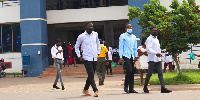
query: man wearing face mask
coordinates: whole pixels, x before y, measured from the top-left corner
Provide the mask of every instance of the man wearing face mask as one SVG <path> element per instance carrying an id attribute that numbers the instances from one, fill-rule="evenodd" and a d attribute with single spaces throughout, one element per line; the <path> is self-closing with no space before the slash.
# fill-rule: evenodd
<path id="1" fill-rule="evenodd" d="M 173 92 L 169 90 L 165 88 L 165 87 L 162 71 L 161 54 L 160 44 L 158 39 L 157 38 L 158 32 L 155 26 L 154 26 L 150 28 L 150 36 L 147 38 L 146 43 L 146 48 L 148 56 L 147 61 L 149 66 L 148 67 L 149 70 L 147 75 L 146 76 L 144 87 L 143 89 L 145 93 L 149 93 L 149 91 L 147 87 L 149 81 L 151 76 L 152 76 L 153 70 L 156 69 L 157 74 L 158 72 L 158 77 L 160 81 L 161 87 L 161 93 L 168 93 Z"/>
<path id="2" fill-rule="evenodd" d="M 98 90 L 96 86 L 94 78 L 94 74 L 96 69 L 97 62 L 97 58 L 100 53 L 101 47 L 100 48 L 100 43 L 98 37 L 98 33 L 93 31 L 93 26 L 92 22 L 87 22 L 85 25 L 85 27 L 86 31 L 78 36 L 75 47 L 75 51 L 77 55 L 80 60 L 80 61 L 84 61 L 84 65 L 88 74 L 88 79 L 87 77 L 86 83 L 84 88 L 83 93 L 84 94 L 88 96 L 92 96 L 91 95 L 88 91 L 90 85 L 92 86 L 94 93 L 94 97 L 98 97 Z M 83 51 L 82 53 L 82 57 L 81 57 L 79 48 L 80 46 L 81 45 Z"/>
<path id="3" fill-rule="evenodd" d="M 60 77 L 61 87 L 62 85 L 62 90 L 66 89 L 64 87 L 64 85 L 62 79 L 61 69 L 62 67 L 64 58 L 63 57 L 63 50 L 61 46 L 61 40 L 60 39 L 56 39 L 56 43 L 51 49 L 51 54 L 57 69 L 57 75 L 54 83 L 53 88 L 60 89 L 57 85 L 58 80 Z"/>
<path id="4" fill-rule="evenodd" d="M 126 32 L 120 35 L 119 40 L 119 52 L 120 60 L 123 61 L 123 60 L 125 61 L 124 65 L 126 72 L 124 84 L 124 91 L 127 93 L 139 93 L 134 90 L 134 63 L 136 61 L 138 57 L 137 48 L 137 43 L 136 36 L 132 34 L 132 25 L 129 23 L 127 23 L 125 28 Z M 129 91 L 128 89 L 129 86 Z M 134 62 L 132 61 L 134 60 Z"/>

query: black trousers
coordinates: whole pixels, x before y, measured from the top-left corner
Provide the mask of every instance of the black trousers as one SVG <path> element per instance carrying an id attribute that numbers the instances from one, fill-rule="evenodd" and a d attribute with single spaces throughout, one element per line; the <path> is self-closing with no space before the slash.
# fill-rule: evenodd
<path id="1" fill-rule="evenodd" d="M 112 73 L 112 71 L 111 62 L 113 61 L 109 60 L 109 65 L 107 67 L 107 72 L 108 74 L 108 69 L 110 69 L 110 73 Z"/>
<path id="2" fill-rule="evenodd" d="M 124 65 L 126 72 L 124 86 L 127 87 L 129 86 L 129 90 L 134 90 L 134 64 L 132 56 L 130 59 L 126 57 L 123 56 L 124 61 L 125 61 Z"/>
<path id="3" fill-rule="evenodd" d="M 84 63 L 86 70 L 88 74 L 88 79 L 87 77 L 86 83 L 84 89 L 84 90 L 88 90 L 90 85 L 92 86 L 94 92 L 98 91 L 97 87 L 96 86 L 94 78 L 94 74 L 96 69 L 97 61 L 84 61 Z"/>

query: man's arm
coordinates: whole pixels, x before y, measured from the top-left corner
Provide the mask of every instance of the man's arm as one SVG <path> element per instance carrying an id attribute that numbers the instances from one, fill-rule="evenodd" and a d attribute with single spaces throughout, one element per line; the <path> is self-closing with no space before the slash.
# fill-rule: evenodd
<path id="1" fill-rule="evenodd" d="M 82 37 L 78 36 L 75 46 L 75 51 L 77 55 L 78 58 L 81 57 L 79 48 L 81 44 L 82 43 L 81 38 Z"/>
<path id="2" fill-rule="evenodd" d="M 134 55 L 136 57 L 138 57 L 137 46 L 137 41 L 135 37 L 134 48 L 133 47 Z"/>
<path id="3" fill-rule="evenodd" d="M 56 51 L 54 49 L 56 48 L 52 47 L 51 50 L 51 52 L 52 58 L 56 58 Z"/>
<path id="4" fill-rule="evenodd" d="M 200 57 L 200 55 L 195 54 L 195 56 Z"/>
<path id="5" fill-rule="evenodd" d="M 98 36 L 98 32 L 97 34 L 96 40 L 97 46 L 97 53 L 99 56 L 101 48 L 100 43 Z"/>
<path id="6" fill-rule="evenodd" d="M 123 45 L 124 45 L 123 41 L 123 37 L 124 36 L 120 35 L 119 40 L 119 54 L 120 60 L 122 58 L 123 50 Z"/>

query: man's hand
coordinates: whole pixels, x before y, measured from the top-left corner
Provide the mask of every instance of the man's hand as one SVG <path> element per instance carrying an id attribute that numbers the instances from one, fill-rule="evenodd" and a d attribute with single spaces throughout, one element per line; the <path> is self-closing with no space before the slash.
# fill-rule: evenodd
<path id="1" fill-rule="evenodd" d="M 158 57 L 162 57 L 162 54 L 158 53 L 155 55 Z"/>
<path id="2" fill-rule="evenodd" d="M 195 56 L 200 57 L 200 55 L 194 54 Z"/>
<path id="3" fill-rule="evenodd" d="M 59 53 L 63 52 L 63 50 L 57 50 L 59 51 L 55 54 L 57 55 Z"/>
<path id="4" fill-rule="evenodd" d="M 135 57 L 134 60 L 135 63 L 139 57 Z"/>
<path id="5" fill-rule="evenodd" d="M 80 61 L 84 61 L 85 59 L 81 57 L 79 57 Z"/>
<path id="6" fill-rule="evenodd" d="M 146 56 L 148 56 L 147 51 L 145 51 L 144 54 Z"/>
<path id="7" fill-rule="evenodd" d="M 122 58 L 120 58 L 120 62 L 124 61 L 124 59 Z"/>

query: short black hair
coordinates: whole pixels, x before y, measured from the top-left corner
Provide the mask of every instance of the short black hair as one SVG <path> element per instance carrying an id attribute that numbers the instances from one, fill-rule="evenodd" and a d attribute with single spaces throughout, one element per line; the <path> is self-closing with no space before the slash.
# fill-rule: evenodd
<path id="1" fill-rule="evenodd" d="M 85 27 L 89 24 L 93 22 L 90 21 L 85 23 Z"/>
<path id="2" fill-rule="evenodd" d="M 57 38 L 56 40 L 56 44 L 58 42 L 61 42 L 61 39 Z"/>
<path id="3" fill-rule="evenodd" d="M 144 41 L 148 38 L 143 38 L 141 42 L 141 45 L 144 45 Z"/>
<path id="4" fill-rule="evenodd" d="M 151 30 L 157 27 L 155 26 L 151 26 L 150 29 Z"/>
<path id="5" fill-rule="evenodd" d="M 126 23 L 125 26 L 127 26 L 128 24 L 132 24 L 130 23 Z"/>

